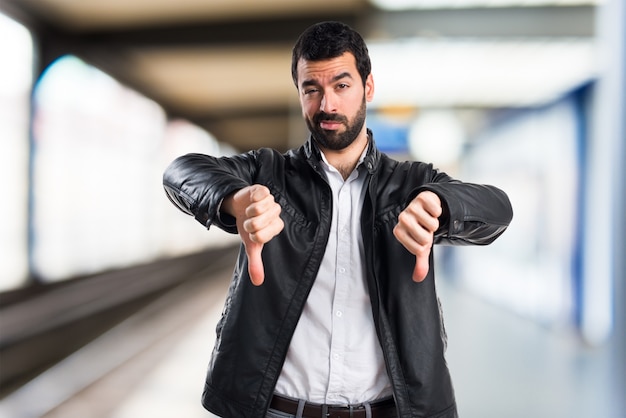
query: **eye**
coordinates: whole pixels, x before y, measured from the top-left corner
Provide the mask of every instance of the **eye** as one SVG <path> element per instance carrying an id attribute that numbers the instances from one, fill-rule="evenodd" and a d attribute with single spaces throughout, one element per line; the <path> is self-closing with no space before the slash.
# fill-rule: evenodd
<path id="1" fill-rule="evenodd" d="M 310 95 L 314 94 L 318 92 L 318 89 L 314 88 L 307 88 L 304 90 L 304 94 L 306 95 Z"/>
<path id="2" fill-rule="evenodd" d="M 341 83 L 337 85 L 337 88 L 340 89 L 344 89 L 349 87 L 349 85 L 345 83 Z"/>

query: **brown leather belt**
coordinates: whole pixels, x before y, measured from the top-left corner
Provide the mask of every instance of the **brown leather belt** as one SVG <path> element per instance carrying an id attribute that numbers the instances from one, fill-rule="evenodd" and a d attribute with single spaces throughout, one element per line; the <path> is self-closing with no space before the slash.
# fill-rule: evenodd
<path id="1" fill-rule="evenodd" d="M 306 402 L 304 406 L 303 414 L 303 418 L 367 418 L 366 407 L 364 404 L 346 406 L 324 405 Z M 385 400 L 374 402 L 370 404 L 371 412 L 371 418 L 397 418 L 397 411 L 393 397 Z M 298 401 L 277 395 L 274 395 L 270 404 L 270 408 L 279 411 L 296 416 L 298 409 Z"/>

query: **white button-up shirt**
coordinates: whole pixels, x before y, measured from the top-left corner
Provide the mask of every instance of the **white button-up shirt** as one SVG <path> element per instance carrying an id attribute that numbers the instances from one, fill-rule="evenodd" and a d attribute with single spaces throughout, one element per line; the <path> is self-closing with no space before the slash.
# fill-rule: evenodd
<path id="1" fill-rule="evenodd" d="M 323 166 L 333 193 L 333 213 L 329 240 L 321 266 L 293 336 L 283 368 L 275 389 L 278 394 L 322 404 L 357 404 L 391 396 L 392 390 L 386 371 L 381 347 L 376 334 L 368 289 L 365 276 L 365 263 L 360 221 L 366 191 L 365 184 L 367 172 L 360 167 L 365 155 L 365 150 L 356 168 L 345 181 L 339 172 L 329 164 L 322 153 Z"/>

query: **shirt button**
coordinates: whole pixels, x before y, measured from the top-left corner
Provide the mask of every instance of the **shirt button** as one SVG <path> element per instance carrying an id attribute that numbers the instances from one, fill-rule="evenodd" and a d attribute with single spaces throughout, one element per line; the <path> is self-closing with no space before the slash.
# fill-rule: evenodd
<path id="1" fill-rule="evenodd" d="M 337 311 L 336 314 L 337 317 L 342 317 L 343 314 L 342 311 Z"/>
<path id="2" fill-rule="evenodd" d="M 345 273 L 346 269 L 344 268 L 340 268 L 339 271 L 341 273 Z"/>

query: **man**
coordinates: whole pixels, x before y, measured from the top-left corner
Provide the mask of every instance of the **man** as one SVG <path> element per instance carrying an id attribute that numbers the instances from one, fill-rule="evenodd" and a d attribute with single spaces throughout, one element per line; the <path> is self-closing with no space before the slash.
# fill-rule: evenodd
<path id="1" fill-rule="evenodd" d="M 285 154 L 265 148 L 228 158 L 192 154 L 176 159 L 164 173 L 166 194 L 178 207 L 208 227 L 214 225 L 241 236 L 242 245 L 221 319 L 203 394 L 203 406 L 223 417 L 431 417 L 446 418 L 457 417 L 454 395 L 444 356 L 446 340 L 431 266 L 433 243 L 487 245 L 504 232 L 513 214 L 506 194 L 491 186 L 462 183 L 422 162 L 396 162 L 377 150 L 372 133 L 365 127 L 366 104 L 375 94 L 367 47 L 359 34 L 340 22 L 324 22 L 306 29 L 293 48 L 292 74 L 310 136 L 304 145 Z"/>

